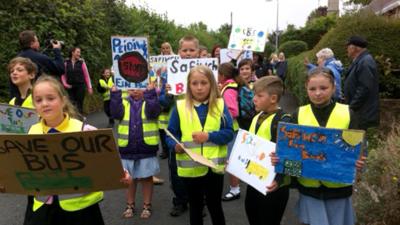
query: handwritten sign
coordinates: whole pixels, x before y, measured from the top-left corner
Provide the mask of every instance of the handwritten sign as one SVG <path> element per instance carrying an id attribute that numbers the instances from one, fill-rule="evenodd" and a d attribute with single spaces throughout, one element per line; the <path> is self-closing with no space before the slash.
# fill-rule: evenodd
<path id="1" fill-rule="evenodd" d="M 197 58 L 195 59 L 172 59 L 168 61 L 168 76 L 167 83 L 171 85 L 171 89 L 170 93 L 174 95 L 178 95 L 185 94 L 186 92 L 187 77 L 191 69 L 192 68 L 199 65 L 204 65 L 210 68 L 214 75 L 216 82 L 218 78 L 218 63 L 217 58 Z"/>
<path id="2" fill-rule="evenodd" d="M 241 51 L 242 50 L 230 49 L 221 49 L 220 52 L 220 63 L 223 64 L 221 63 L 231 62 L 233 58 L 235 60 L 237 60 L 237 65 L 241 60 L 246 59 L 252 59 L 252 51 L 250 50 L 246 50 L 238 57 Z"/>
<path id="3" fill-rule="evenodd" d="M 229 49 L 247 50 L 251 50 L 257 52 L 263 52 L 265 47 L 265 44 L 267 40 L 267 34 L 266 30 L 252 27 L 232 26 L 232 29 L 228 46 Z"/>
<path id="4" fill-rule="evenodd" d="M 364 131 L 354 130 L 343 130 L 318 127 L 304 126 L 286 123 L 279 123 L 277 143 L 277 154 L 280 160 L 276 167 L 276 173 L 284 173 L 292 176 L 303 177 L 319 180 L 339 183 L 350 184 L 354 183 L 356 171 L 355 164 L 360 155 L 364 136 Z"/>
<path id="5" fill-rule="evenodd" d="M 67 133 L 42 134 L 38 135 L 16 135 L 4 134 L 0 135 L 0 186 L 5 192 L 10 193 L 29 195 L 53 195 L 58 194 L 81 193 L 103 190 L 117 189 L 125 187 L 118 181 L 122 177 L 123 171 L 113 134 L 111 129 L 101 130 Z"/>
<path id="6" fill-rule="evenodd" d="M 239 129 L 229 160 L 229 163 L 226 170 L 232 174 L 253 187 L 266 196 L 267 191 L 266 187 L 271 184 L 275 177 L 274 167 L 272 166 L 270 157 L 269 156 L 270 152 L 275 151 L 275 144 L 245 130 Z"/>
<path id="7" fill-rule="evenodd" d="M 163 84 L 167 82 L 167 77 L 168 71 L 167 73 L 168 66 L 167 62 L 172 59 L 176 60 L 180 58 L 178 55 L 158 55 L 156 56 L 150 56 L 149 60 L 150 66 L 150 70 L 149 74 L 152 81 L 156 81 L 157 87 L 161 88 Z"/>
<path id="8" fill-rule="evenodd" d="M 38 122 L 38 117 L 35 110 L 27 108 L 16 106 L 5 104 L 0 104 L 0 133 L 22 133 L 20 134 L 28 133 L 30 127 L 34 124 Z"/>
<path id="9" fill-rule="evenodd" d="M 129 89 L 146 88 L 148 84 L 148 65 L 147 61 L 148 55 L 148 43 L 147 38 L 143 37 L 127 37 L 111 36 L 111 43 L 113 66 L 115 79 L 114 83 L 118 89 L 124 90 L 125 89 Z"/>

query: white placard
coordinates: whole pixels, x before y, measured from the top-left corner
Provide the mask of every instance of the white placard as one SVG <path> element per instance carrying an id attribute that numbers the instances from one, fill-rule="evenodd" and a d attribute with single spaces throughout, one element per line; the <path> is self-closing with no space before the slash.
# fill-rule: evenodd
<path id="1" fill-rule="evenodd" d="M 177 95 L 185 94 L 186 90 L 187 78 L 191 68 L 200 65 L 204 65 L 210 68 L 212 71 L 217 82 L 218 79 L 218 63 L 217 58 L 196 58 L 194 59 L 174 59 L 168 60 L 168 72 L 167 83 L 171 85 L 171 89 L 170 94 Z"/>
<path id="2" fill-rule="evenodd" d="M 232 29 L 228 46 L 229 49 L 247 50 L 251 50 L 257 52 L 263 52 L 264 50 L 267 39 L 267 33 L 265 29 L 261 29 L 256 27 L 243 26 L 235 25 L 236 26 L 232 26 Z"/>
<path id="3" fill-rule="evenodd" d="M 273 151 L 275 151 L 275 143 L 271 142 L 245 130 L 239 129 L 232 151 L 226 171 L 253 187 L 266 196 L 267 191 L 266 187 L 271 184 L 275 177 L 274 166 L 272 166 L 269 154 Z"/>
<path id="4" fill-rule="evenodd" d="M 238 57 L 239 53 L 240 55 L 241 50 L 231 49 L 221 49 L 220 52 L 220 64 L 228 62 L 231 62 L 232 59 L 237 60 L 237 64 L 239 64 L 240 61 L 244 59 L 251 59 L 253 58 L 251 50 L 246 50 L 241 54 L 239 58 Z"/>

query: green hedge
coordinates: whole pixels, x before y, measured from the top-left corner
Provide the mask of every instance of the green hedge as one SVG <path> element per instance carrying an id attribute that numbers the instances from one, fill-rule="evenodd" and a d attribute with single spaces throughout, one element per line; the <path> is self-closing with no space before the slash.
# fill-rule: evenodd
<path id="1" fill-rule="evenodd" d="M 350 65 L 351 61 L 347 56 L 345 44 L 350 36 L 355 35 L 360 35 L 366 38 L 369 43 L 368 50 L 376 59 L 379 66 L 380 74 L 380 92 L 383 97 L 396 98 L 400 98 L 400 37 L 399 33 L 400 29 L 400 20 L 377 16 L 371 13 L 365 12 L 358 12 L 360 13 L 346 15 L 338 19 L 336 27 L 332 28 L 313 49 L 298 56 L 288 59 L 289 63 L 288 76 L 288 81 L 287 85 L 299 98 L 302 103 L 306 102 L 304 86 L 304 80 L 297 78 L 304 76 L 305 71 L 303 63 L 304 56 L 310 59 L 316 59 L 315 55 L 320 49 L 328 47 L 333 50 L 337 59 L 341 60 L 346 68 Z"/>
<path id="2" fill-rule="evenodd" d="M 284 52 L 286 57 L 291 57 L 299 54 L 302 52 L 306 51 L 308 48 L 308 46 L 306 42 L 298 40 L 294 40 L 292 41 L 288 41 L 283 44 L 279 47 L 279 52 Z"/>

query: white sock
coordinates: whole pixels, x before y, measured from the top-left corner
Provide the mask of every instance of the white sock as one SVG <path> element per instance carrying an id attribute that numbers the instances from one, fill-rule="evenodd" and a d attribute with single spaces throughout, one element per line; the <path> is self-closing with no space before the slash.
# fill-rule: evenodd
<path id="1" fill-rule="evenodd" d="M 236 195 L 240 193 L 240 186 L 234 187 L 230 186 L 230 192 L 231 192 Z"/>

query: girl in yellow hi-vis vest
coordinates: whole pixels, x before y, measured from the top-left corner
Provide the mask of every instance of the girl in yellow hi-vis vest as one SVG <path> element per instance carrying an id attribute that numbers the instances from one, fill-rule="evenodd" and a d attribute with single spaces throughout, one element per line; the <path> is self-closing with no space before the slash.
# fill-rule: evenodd
<path id="1" fill-rule="evenodd" d="M 351 196 L 353 188 L 352 185 L 343 184 L 323 181 L 305 178 L 297 178 L 297 185 L 300 193 L 297 208 L 298 215 L 300 220 L 303 224 L 316 225 L 350 225 L 355 224 L 355 213 L 353 209 Z M 346 105 L 335 102 L 333 98 L 335 91 L 335 85 L 333 73 L 327 68 L 317 68 L 310 71 L 306 81 L 306 89 L 311 104 L 299 107 L 293 115 L 293 122 L 302 125 L 317 126 L 340 129 L 358 129 L 357 120 L 353 111 Z M 364 165 L 366 157 L 362 155 L 356 163 L 356 167 L 360 171 Z M 275 156 L 271 159 L 273 163 L 279 160 Z"/>
<path id="2" fill-rule="evenodd" d="M 115 127 L 114 126 L 114 120 L 111 116 L 110 109 L 110 91 L 111 89 L 114 85 L 112 73 L 110 68 L 104 68 L 103 71 L 102 76 L 99 80 L 98 87 L 98 91 L 101 91 L 103 99 L 103 108 L 105 113 L 109 119 L 108 127 L 111 128 Z"/>
<path id="3" fill-rule="evenodd" d="M 88 193 L 69 195 L 58 195 L 39 197 L 34 197 L 32 202 L 28 202 L 27 212 L 25 216 L 25 220 L 24 224 L 35 225 L 72 225 L 76 224 L 95 225 L 100 225 L 104 224 L 101 212 L 98 204 L 103 198 L 103 192 Z M 40 122 L 32 126 L 29 131 L 30 134 L 36 134 L 79 131 L 84 130 L 93 130 L 95 128 L 76 119 L 77 114 L 74 107 L 69 100 L 66 92 L 59 81 L 52 77 L 48 76 L 41 76 L 36 82 L 33 88 L 32 95 L 33 103 L 41 119 Z"/>
<path id="4" fill-rule="evenodd" d="M 236 137 L 239 126 L 237 119 L 239 115 L 239 101 L 238 103 L 239 95 L 239 87 L 244 86 L 246 82 L 239 75 L 237 70 L 231 62 L 220 64 L 218 70 L 218 80 L 220 87 L 221 91 L 221 95 L 224 100 L 225 105 L 227 105 L 228 109 L 233 120 L 234 137 L 231 142 L 228 143 L 228 159 L 230 155 L 236 138 Z M 238 178 L 234 176 L 229 174 L 229 180 L 230 188 L 228 192 L 223 196 L 222 201 L 229 201 L 241 198 L 240 197 L 240 182 Z"/>
<path id="5" fill-rule="evenodd" d="M 29 108 L 34 108 L 32 101 L 31 91 L 32 87 L 32 82 L 34 79 L 37 71 L 36 66 L 30 59 L 21 57 L 17 57 L 12 59 L 8 65 L 8 69 L 10 76 L 11 81 L 18 89 L 17 95 L 9 101 L 9 105 L 14 105 L 21 106 Z"/>
<path id="6" fill-rule="evenodd" d="M 169 123 L 168 129 L 182 144 L 176 142 L 168 136 L 167 143 L 170 149 L 174 149 L 176 153 L 176 158 L 178 170 L 178 176 L 181 177 L 185 185 L 188 196 L 190 212 L 190 225 L 203 224 L 203 218 L 204 199 L 211 216 L 211 220 L 214 225 L 225 225 L 225 220 L 221 202 L 221 196 L 223 188 L 223 174 L 227 153 L 227 144 L 233 137 L 232 118 L 219 93 L 216 81 L 211 70 L 205 66 L 196 66 L 189 72 L 185 99 L 177 101 L 176 107 L 172 111 Z M 217 165 L 217 169 L 211 169 L 192 160 L 183 150 L 183 146 L 188 149 L 199 154 L 212 161 Z"/>

